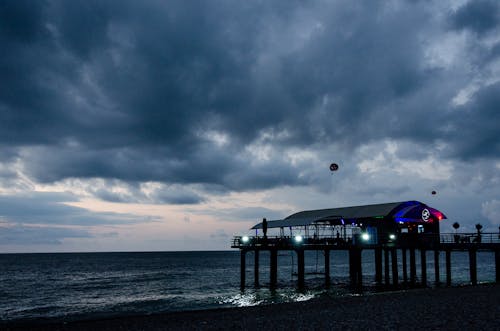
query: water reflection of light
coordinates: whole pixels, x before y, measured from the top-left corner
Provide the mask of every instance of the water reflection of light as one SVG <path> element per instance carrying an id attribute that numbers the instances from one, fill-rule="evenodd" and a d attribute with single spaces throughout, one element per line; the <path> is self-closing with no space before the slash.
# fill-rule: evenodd
<path id="1" fill-rule="evenodd" d="M 303 301 L 307 301 L 315 297 L 315 295 L 313 294 L 298 294 L 290 299 L 292 299 L 292 301 L 298 302 Z"/>
<path id="2" fill-rule="evenodd" d="M 254 294 L 239 294 L 223 299 L 221 301 L 222 304 L 230 304 L 239 307 L 254 306 L 262 304 L 265 300 L 258 300 L 257 296 Z"/>
<path id="3" fill-rule="evenodd" d="M 298 293 L 293 290 L 285 290 L 274 293 L 260 290 L 261 291 L 236 294 L 225 298 L 220 298 L 218 301 L 219 304 L 224 305 L 229 305 L 238 307 L 255 306 L 265 304 L 293 302 L 308 301 L 316 296 L 315 292 Z"/>

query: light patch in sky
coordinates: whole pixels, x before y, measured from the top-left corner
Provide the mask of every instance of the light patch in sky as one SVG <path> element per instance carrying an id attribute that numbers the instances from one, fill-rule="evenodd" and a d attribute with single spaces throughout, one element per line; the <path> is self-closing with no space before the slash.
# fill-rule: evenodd
<path id="1" fill-rule="evenodd" d="M 198 136 L 214 144 L 218 147 L 220 148 L 228 145 L 230 141 L 230 138 L 228 134 L 224 132 L 213 130 L 209 130 L 207 131 L 203 131 L 198 133 Z"/>
<path id="2" fill-rule="evenodd" d="M 429 68 L 434 68 L 449 69 L 454 67 L 463 63 L 463 57 L 467 43 L 467 37 L 465 33 L 448 32 L 434 37 L 428 41 L 425 42 L 427 45 L 424 56 L 424 65 Z"/>
<path id="3" fill-rule="evenodd" d="M 494 200 L 484 202 L 482 205 L 482 214 L 493 224 L 500 225 L 500 200 L 492 199 Z"/>
<path id="4" fill-rule="evenodd" d="M 452 105 L 456 107 L 459 106 L 465 105 L 471 99 L 474 94 L 474 93 L 478 91 L 480 87 L 477 83 L 471 83 L 471 84 L 467 86 L 460 90 L 457 94 L 452 100 Z"/>
<path id="5" fill-rule="evenodd" d="M 308 162 L 312 163 L 318 160 L 318 157 L 316 153 L 310 150 L 292 148 L 285 151 L 286 158 L 290 160 L 291 164 L 295 166 L 298 165 Z"/>
<path id="6" fill-rule="evenodd" d="M 256 139 L 245 147 L 245 154 L 249 155 L 252 162 L 267 162 L 274 158 L 277 155 L 282 155 L 283 153 L 282 148 L 274 144 L 284 141 L 291 136 L 290 132 L 287 129 L 281 130 L 266 129 L 261 131 Z"/>
<path id="7" fill-rule="evenodd" d="M 291 206 L 284 203 L 280 203 L 272 202 L 268 192 L 261 191 L 259 192 L 233 192 L 227 195 L 219 196 L 211 196 L 207 202 L 189 206 L 179 206 L 162 204 L 126 203 L 116 203 L 93 199 L 83 199 L 79 201 L 65 203 L 68 205 L 83 208 L 92 212 L 99 213 L 115 212 L 119 213 L 134 214 L 139 220 L 142 216 L 146 222 L 153 220 L 156 228 L 169 228 L 171 233 L 182 234 L 196 234 L 201 235 L 211 228 L 209 224 L 213 225 L 227 222 L 228 227 L 236 231 L 253 223 L 254 221 L 245 220 L 239 211 L 250 208 L 266 208 L 270 210 L 289 210 Z M 138 227 L 142 227 L 142 225 L 124 225 L 125 228 Z M 255 221 L 267 215 L 264 214 L 256 216 Z M 230 215 L 227 211 L 231 211 Z"/>
<path id="8" fill-rule="evenodd" d="M 436 159 L 431 157 L 425 159 L 420 161 L 400 161 L 400 163 L 397 167 L 398 171 L 401 175 L 414 173 L 418 174 L 421 178 L 425 179 L 434 180 L 447 180 L 451 178 L 452 172 L 452 166 L 450 162 L 442 161 Z"/>
<path id="9" fill-rule="evenodd" d="M 256 142 L 249 145 L 245 148 L 245 152 L 249 154 L 252 163 L 257 162 L 265 162 L 269 161 L 272 157 L 277 152 L 272 144 L 261 141 Z"/>
<path id="10" fill-rule="evenodd" d="M 16 159 L 9 162 L 0 162 L 0 194 L 14 194 L 19 192 L 23 192 L 35 189 L 36 185 L 30 178 L 23 173 L 22 168 L 22 162 L 20 159 Z"/>
<path id="11" fill-rule="evenodd" d="M 365 173 L 388 172 L 394 172 L 401 176 L 407 176 L 416 175 L 423 179 L 434 180 L 447 180 L 451 177 L 453 168 L 451 162 L 440 160 L 433 156 L 429 155 L 421 159 L 411 159 L 398 157 L 398 152 L 401 146 L 396 142 L 388 141 L 384 150 L 378 153 L 372 158 L 362 160 L 358 165 L 359 170 Z M 362 149 L 366 150 L 362 154 L 374 148 L 368 145 Z M 403 147 L 408 149 L 408 146 Z"/>

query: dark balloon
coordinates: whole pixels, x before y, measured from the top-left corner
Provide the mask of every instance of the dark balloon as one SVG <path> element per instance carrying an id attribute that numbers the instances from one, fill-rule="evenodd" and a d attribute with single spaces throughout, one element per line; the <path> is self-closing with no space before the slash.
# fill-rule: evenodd
<path id="1" fill-rule="evenodd" d="M 432 195 L 436 195 L 437 192 L 433 190 L 431 193 Z"/>
<path id="2" fill-rule="evenodd" d="M 338 164 L 334 163 L 333 162 L 330 166 L 330 170 L 333 171 L 337 171 L 339 167 Z"/>

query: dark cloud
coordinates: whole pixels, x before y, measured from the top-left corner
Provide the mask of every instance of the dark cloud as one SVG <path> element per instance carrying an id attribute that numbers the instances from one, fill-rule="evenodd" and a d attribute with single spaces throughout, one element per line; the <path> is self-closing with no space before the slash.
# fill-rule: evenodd
<path id="1" fill-rule="evenodd" d="M 477 33 L 482 33 L 490 31 L 499 26 L 500 22 L 500 4 L 494 0 L 474 0 L 468 2 L 451 15 L 451 20 L 452 26 L 456 29 L 469 29 Z"/>
<path id="2" fill-rule="evenodd" d="M 159 190 L 154 193 L 152 198 L 156 203 L 165 204 L 197 204 L 206 200 L 199 195 L 193 192 L 181 188 L 173 189 L 169 189 Z"/>
<path id="3" fill-rule="evenodd" d="M 200 1 L 139 2 L 87 1 L 3 2 L 0 8 L 0 39 L 3 51 L 0 61 L 0 149 L 6 149 L 23 164 L 23 171 L 38 182 L 53 182 L 68 178 L 93 178 L 116 179 L 132 183 L 155 181 L 171 184 L 198 184 L 221 190 L 247 190 L 316 183 L 313 177 L 299 175 L 308 164 L 290 163 L 285 150 L 292 148 L 319 151 L 333 145 L 346 154 L 372 141 L 392 139 L 421 144 L 434 154 L 438 141 L 448 145 L 442 156 L 451 159 L 499 158 L 498 147 L 494 135 L 498 130 L 495 92 L 499 85 L 482 86 L 463 110 L 456 111 L 450 100 L 474 77 L 456 68 L 430 68 L 425 61 L 430 40 L 448 32 L 425 2 L 405 2 L 397 6 L 382 2 L 367 2 L 362 5 L 342 2 L 238 2 L 221 0 L 212 2 Z M 448 17 L 455 29 L 471 29 L 477 32 L 491 31 L 498 26 L 498 7 L 492 2 L 469 2 Z M 195 192 L 158 193 L 156 197 L 145 197 L 137 190 L 129 195 L 104 189 L 93 192 L 100 199 L 117 202 L 150 199 L 165 203 L 190 204 L 205 201 Z M 478 61 L 493 63 L 498 57 L 492 47 L 487 60 L 475 54 L 472 46 L 462 60 L 485 72 L 489 70 Z M 261 158 L 251 150 L 262 150 L 272 148 L 265 157 Z"/>
<path id="4" fill-rule="evenodd" d="M 107 180 L 99 179 L 84 183 L 80 181 L 66 183 L 71 186 L 80 188 L 86 194 L 101 200 L 114 203 L 154 204 L 197 204 L 205 201 L 205 198 L 198 193 L 196 188 L 186 185 L 164 185 L 157 183 L 151 185 L 151 183 L 142 185 L 136 182 L 127 182 L 116 180 Z M 0 181 L 1 179 L 1 170 L 0 172 Z"/>
<path id="5" fill-rule="evenodd" d="M 225 239 L 229 238 L 229 235 L 225 233 L 223 229 L 216 229 L 214 233 L 210 234 L 210 238 L 215 239 Z"/>
<path id="6" fill-rule="evenodd" d="M 30 1 L 21 0 L 19 1 L 11 1 L 3 2 L 0 6 L 0 31 L 2 32 L 2 36 L 7 37 L 15 42 L 29 42 L 35 40 L 40 33 L 40 28 L 43 24 L 42 11 L 43 7 L 47 5 L 47 1 L 38 1 L 34 3 Z"/>
<path id="7" fill-rule="evenodd" d="M 131 195 L 117 192 L 113 192 L 105 189 L 99 189 L 94 192 L 94 196 L 101 200 L 110 202 L 121 203 L 137 202 L 137 197 L 131 197 Z"/>
<path id="8" fill-rule="evenodd" d="M 494 159 L 500 157 L 500 141 L 498 135 L 500 131 L 500 81 L 482 89 L 475 94 L 471 101 L 457 109 L 458 116 L 455 116 L 447 122 L 451 125 L 451 129 L 448 134 L 451 141 L 454 141 L 452 152 L 454 156 L 465 160 L 469 160 L 481 157 Z"/>

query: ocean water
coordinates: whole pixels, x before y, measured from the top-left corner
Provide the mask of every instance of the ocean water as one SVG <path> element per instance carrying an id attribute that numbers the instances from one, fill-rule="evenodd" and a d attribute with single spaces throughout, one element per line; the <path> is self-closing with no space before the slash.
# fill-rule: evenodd
<path id="1" fill-rule="evenodd" d="M 269 255 L 262 251 L 260 255 L 260 288 L 253 287 L 253 253 L 248 252 L 246 272 L 247 286 L 246 291 L 240 292 L 240 256 L 238 251 L 217 252 L 165 252 L 109 253 L 0 254 L 0 322 L 90 319 L 135 314 L 150 314 L 163 312 L 241 306 L 306 300 L 321 295 L 350 295 L 348 287 L 348 257 L 346 252 L 331 251 L 331 275 L 332 287 L 328 290 L 324 289 L 323 267 L 324 258 L 321 252 L 306 252 L 306 290 L 301 292 L 296 291 L 296 257 L 289 252 L 282 252 L 278 257 L 278 290 L 272 291 L 265 286 L 269 283 Z M 469 284 L 468 253 L 452 252 L 452 285 Z M 478 282 L 493 282 L 495 278 L 494 253 L 478 252 Z M 371 291 L 374 279 L 373 251 L 363 251 L 363 270 L 365 291 Z M 427 279 L 431 287 L 434 279 L 433 256 L 430 251 L 427 260 Z M 444 254 L 440 255 L 441 282 L 445 282 Z M 417 276 L 420 277 L 420 267 L 417 265 Z M 401 265 L 398 277 L 402 280 Z"/>

